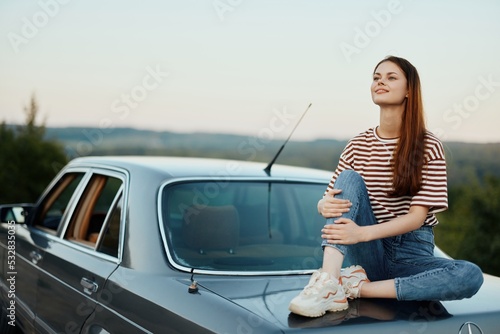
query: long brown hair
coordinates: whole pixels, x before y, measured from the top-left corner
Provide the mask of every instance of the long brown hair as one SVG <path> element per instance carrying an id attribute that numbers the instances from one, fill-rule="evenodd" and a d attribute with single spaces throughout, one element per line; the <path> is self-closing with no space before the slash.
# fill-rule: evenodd
<path id="1" fill-rule="evenodd" d="M 389 195 L 396 196 L 403 196 L 408 195 L 413 196 L 420 190 L 422 179 L 422 171 L 424 160 L 425 143 L 424 141 L 426 130 L 422 99 L 420 79 L 416 68 L 410 62 L 403 58 L 392 56 L 388 56 L 378 63 L 375 68 L 374 72 L 381 63 L 388 61 L 392 62 L 400 68 L 406 76 L 408 88 L 408 95 L 405 101 L 405 109 L 402 116 L 402 121 L 399 140 L 394 152 L 394 159 L 392 167 L 393 181 L 393 192 Z"/>

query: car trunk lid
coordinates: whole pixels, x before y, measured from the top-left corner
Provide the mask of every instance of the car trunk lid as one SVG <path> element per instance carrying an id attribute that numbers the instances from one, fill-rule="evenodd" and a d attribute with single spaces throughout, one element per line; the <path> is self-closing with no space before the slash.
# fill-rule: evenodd
<path id="1" fill-rule="evenodd" d="M 457 301 L 421 301 L 417 302 L 380 299 L 358 299 L 350 302 L 350 306 L 348 310 L 340 312 L 328 312 L 324 317 L 312 318 L 303 317 L 290 313 L 288 306 L 290 300 L 298 294 L 307 283 L 309 277 L 302 275 L 292 275 L 290 276 L 254 277 L 223 277 L 215 278 L 207 276 L 198 277 L 200 287 L 211 291 L 250 311 L 247 323 L 249 333 L 258 333 L 258 325 L 261 318 L 273 323 L 284 332 L 307 328 L 316 332 L 331 331 L 333 326 L 338 333 L 346 332 L 367 333 L 402 331 L 408 333 L 436 332 L 443 333 L 459 333 L 461 326 L 467 327 L 468 322 L 475 323 L 468 326 L 478 326 L 484 333 L 491 332 L 497 329 L 500 322 L 500 279 L 485 274 L 485 281 L 482 288 L 473 298 Z"/>

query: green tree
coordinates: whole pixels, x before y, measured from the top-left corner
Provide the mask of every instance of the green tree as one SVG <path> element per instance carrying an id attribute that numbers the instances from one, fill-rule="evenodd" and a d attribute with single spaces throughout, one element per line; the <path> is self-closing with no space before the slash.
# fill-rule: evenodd
<path id="1" fill-rule="evenodd" d="M 468 220 L 469 220 L 467 236 L 464 241 L 463 247 L 459 249 L 457 256 L 464 258 L 469 257 L 482 268 L 484 272 L 500 275 L 500 263 L 497 258 L 500 252 L 500 179 L 489 176 L 485 176 L 483 188 L 477 187 L 474 191 L 471 197 Z"/>
<path id="2" fill-rule="evenodd" d="M 449 192 L 450 210 L 439 215 L 440 223 L 436 229 L 436 242 L 452 257 L 469 260 L 479 265 L 484 272 L 495 275 L 500 275 L 500 263 L 497 258 L 500 253 L 500 178 L 488 174 L 481 181 L 477 180 L 467 185 L 463 184 L 451 187 Z"/>
<path id="3" fill-rule="evenodd" d="M 0 186 L 2 190 L 0 194 L 0 203 L 33 202 L 38 198 L 44 189 L 56 174 L 61 166 L 68 162 L 62 145 L 55 141 L 45 139 L 45 124 L 37 125 L 36 120 L 39 111 L 39 107 L 33 94 L 28 106 L 24 108 L 26 119 L 25 125 L 15 127 L 9 126 L 4 122 L 0 125 Z"/>

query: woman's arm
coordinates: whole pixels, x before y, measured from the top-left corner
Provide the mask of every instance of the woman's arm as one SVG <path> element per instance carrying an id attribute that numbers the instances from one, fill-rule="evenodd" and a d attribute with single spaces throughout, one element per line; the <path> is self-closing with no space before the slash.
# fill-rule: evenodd
<path id="1" fill-rule="evenodd" d="M 359 242 L 364 242 L 403 234 L 420 228 L 425 220 L 428 212 L 428 207 L 422 206 L 411 206 L 407 214 L 384 223 L 367 226 L 359 226 L 353 221 L 347 218 L 340 218 L 335 220 L 335 224 L 325 225 L 322 231 L 322 238 L 331 243 L 344 244 L 355 244 Z"/>

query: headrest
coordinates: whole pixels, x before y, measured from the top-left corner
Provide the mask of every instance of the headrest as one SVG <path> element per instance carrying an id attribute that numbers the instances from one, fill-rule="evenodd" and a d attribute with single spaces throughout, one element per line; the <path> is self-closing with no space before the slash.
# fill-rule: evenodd
<path id="1" fill-rule="evenodd" d="M 187 246 L 195 248 L 202 253 L 207 250 L 228 250 L 230 253 L 239 243 L 239 229 L 240 227 L 238 213 L 235 207 L 231 205 L 223 206 L 202 206 L 197 205 L 189 207 L 185 212 L 182 231 L 184 240 Z"/>

